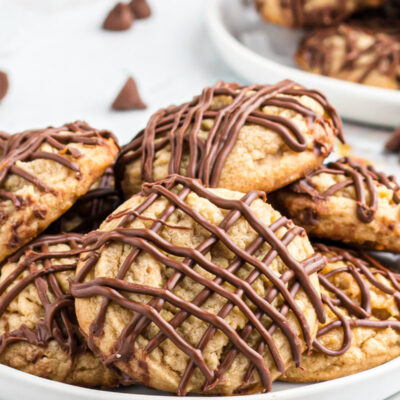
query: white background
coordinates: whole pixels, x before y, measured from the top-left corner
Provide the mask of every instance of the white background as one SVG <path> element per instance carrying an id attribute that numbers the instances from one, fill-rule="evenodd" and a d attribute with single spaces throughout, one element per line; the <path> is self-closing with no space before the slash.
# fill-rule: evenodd
<path id="1" fill-rule="evenodd" d="M 241 81 L 224 66 L 209 40 L 204 23 L 204 0 L 150 0 L 154 12 L 150 19 L 136 21 L 131 30 L 123 32 L 108 32 L 101 29 L 104 17 L 114 4 L 114 0 L 0 0 L 0 68 L 10 75 L 10 92 L 0 105 L 0 129 L 12 133 L 26 129 L 53 126 L 80 119 L 85 120 L 97 128 L 112 129 L 122 144 L 130 140 L 145 124 L 149 116 L 159 108 L 188 100 L 205 86 L 214 84 L 218 79 Z M 397 156 L 388 156 L 381 151 L 389 132 L 378 128 L 345 124 L 346 137 L 356 155 L 373 159 L 392 173 L 397 169 Z M 135 78 L 144 102 L 148 104 L 148 110 L 120 112 L 111 110 L 110 105 L 129 75 Z"/>

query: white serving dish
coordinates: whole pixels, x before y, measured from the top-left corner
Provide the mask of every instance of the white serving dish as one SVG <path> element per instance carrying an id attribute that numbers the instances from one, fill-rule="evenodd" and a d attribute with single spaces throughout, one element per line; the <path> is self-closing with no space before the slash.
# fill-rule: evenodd
<path id="1" fill-rule="evenodd" d="M 400 90 L 391 90 L 373 87 L 313 74 L 298 69 L 295 65 L 293 56 L 302 32 L 264 23 L 256 13 L 250 1 L 240 0 L 208 0 L 206 14 L 207 27 L 211 37 L 217 49 L 224 60 L 233 70 L 249 82 L 264 83 L 274 83 L 280 80 L 288 78 L 302 84 L 307 87 L 320 90 L 326 94 L 343 118 L 360 122 L 392 127 L 400 125 Z"/>
<path id="2" fill-rule="evenodd" d="M 228 400 L 298 400 L 352 400 L 356 399 L 383 400 L 400 390 L 400 357 L 376 368 L 350 376 L 326 382 L 313 384 L 293 384 L 277 382 L 273 385 L 275 390 L 271 393 L 229 397 L 223 397 Z M 147 389 L 142 387 L 132 387 L 110 391 L 87 389 L 56 382 L 30 375 L 8 367 L 0 365 L 0 399 L 49 400 L 70 400 L 74 399 L 85 400 L 176 400 L 177 397 L 165 393 Z M 212 400 L 221 400 L 221 397 L 201 397 Z"/>

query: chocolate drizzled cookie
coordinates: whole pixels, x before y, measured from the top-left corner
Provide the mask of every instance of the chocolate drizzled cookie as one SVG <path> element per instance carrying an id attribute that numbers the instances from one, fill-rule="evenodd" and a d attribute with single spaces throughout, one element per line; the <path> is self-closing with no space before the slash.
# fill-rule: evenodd
<path id="1" fill-rule="evenodd" d="M 0 222 L 1 228 L 0 261 L 36 236 L 52 222 L 68 210 L 77 199 L 88 191 L 90 187 L 103 173 L 106 168 L 112 164 L 118 151 L 118 146 L 116 140 L 111 132 L 92 128 L 84 122 L 76 122 L 57 128 L 50 128 L 39 130 L 32 130 L 12 135 L 0 135 Z"/>
<path id="2" fill-rule="evenodd" d="M 328 264 L 319 274 L 319 279 L 322 290 L 322 298 L 327 312 L 328 318 L 325 323 L 320 325 L 314 345 L 313 353 L 304 356 L 303 370 L 292 368 L 287 371 L 285 379 L 301 382 L 305 382 L 332 379 L 354 373 L 377 366 L 400 355 L 400 274 L 384 267 L 368 254 L 353 250 L 316 244 L 314 249 L 323 253 L 327 258 Z"/>
<path id="3" fill-rule="evenodd" d="M 257 10 L 266 21 L 294 28 L 322 26 L 333 26 L 343 21 L 356 11 L 369 7 L 377 7 L 386 0 L 341 0 L 329 1 L 323 0 L 319 1 L 305 0 L 255 0 Z"/>
<path id="4" fill-rule="evenodd" d="M 271 389 L 271 381 L 284 371 L 290 359 L 299 366 L 303 349 L 312 344 L 316 315 L 323 321 L 323 309 L 315 283 L 315 272 L 326 264 L 324 258 L 313 252 L 302 230 L 265 203 L 264 193 L 253 191 L 245 195 L 223 189 L 206 190 L 198 181 L 175 175 L 164 181 L 143 185 L 143 193 L 132 197 L 110 216 L 99 231 L 90 232 L 85 241 L 86 256 L 70 289 L 76 298 L 78 320 L 91 348 L 102 355 L 106 365 L 111 363 L 148 386 L 181 394 L 189 392 L 228 393 L 251 392 Z"/>
<path id="5" fill-rule="evenodd" d="M 116 375 L 107 369 L 86 347 L 86 343 L 79 330 L 74 311 L 74 301 L 68 290 L 68 281 L 74 278 L 78 256 L 82 243 L 82 235 L 74 233 L 56 235 L 43 235 L 24 247 L 1 264 L 0 289 L 0 361 L 4 364 L 38 376 L 84 386 L 111 386 L 117 383 Z"/>
<path id="6" fill-rule="evenodd" d="M 241 86 L 231 83 L 218 82 L 214 87 L 205 88 L 201 95 L 182 105 L 159 110 L 151 117 L 147 126 L 120 152 L 116 165 L 116 177 L 127 195 L 138 192 L 142 182 L 152 182 L 175 173 L 201 180 L 206 186 L 245 191 L 259 189 L 268 192 L 289 183 L 320 164 L 332 149 L 335 135 L 343 140 L 340 120 L 334 109 L 320 92 L 306 89 L 291 81 L 283 81 L 275 85 L 257 85 Z"/>
<path id="7" fill-rule="evenodd" d="M 386 24 L 378 19 L 371 20 L 361 18 L 338 26 L 314 30 L 306 34 L 300 43 L 296 56 L 297 64 L 303 69 L 311 72 L 364 84 L 383 87 L 390 89 L 398 89 L 400 72 L 400 36 L 396 37 L 400 32 L 400 28 L 391 28 L 390 21 Z"/>
<path id="8" fill-rule="evenodd" d="M 378 171 L 371 165 L 365 165 L 350 158 L 343 158 L 335 162 L 330 163 L 312 172 L 305 178 L 295 183 L 276 194 L 276 205 L 289 215 L 312 235 L 323 238 L 361 244 L 381 250 L 400 252 L 399 240 L 400 236 L 400 187 L 394 176 L 390 176 Z"/>

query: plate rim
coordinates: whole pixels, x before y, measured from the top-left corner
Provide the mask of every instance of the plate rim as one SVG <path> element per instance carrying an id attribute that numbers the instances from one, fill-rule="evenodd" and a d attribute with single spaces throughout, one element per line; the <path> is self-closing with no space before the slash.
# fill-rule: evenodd
<path id="1" fill-rule="evenodd" d="M 232 59 L 225 54 L 235 54 L 239 59 L 248 59 L 248 64 L 261 71 L 263 69 L 281 75 L 284 73 L 289 76 L 294 76 L 293 80 L 301 82 L 305 86 L 314 87 L 318 88 L 322 86 L 324 91 L 329 90 L 343 93 L 346 92 L 352 92 L 359 98 L 371 98 L 375 102 L 393 107 L 399 107 L 399 115 L 400 113 L 400 90 L 396 90 L 388 89 L 366 85 L 321 75 L 312 73 L 271 60 L 244 45 L 233 35 L 224 22 L 223 11 L 223 7 L 227 0 L 207 0 L 205 3 L 205 22 L 211 38 L 220 55 L 229 66 L 233 70 L 247 80 L 249 80 Z M 383 126 L 393 126 L 393 123 L 385 123 L 382 120 L 379 124 Z M 365 123 L 368 122 L 352 117 L 357 121 Z M 225 51 L 221 46 L 226 46 Z M 346 115 L 345 118 L 352 119 Z M 400 116 L 397 122 L 400 123 Z"/>
<path id="2" fill-rule="evenodd" d="M 354 374 L 328 381 L 315 383 L 306 384 L 301 387 L 295 387 L 276 392 L 262 393 L 239 396 L 223 396 L 228 400 L 240 399 L 249 400 L 289 400 L 299 398 L 307 398 L 304 396 L 328 393 L 333 393 L 333 390 L 340 385 L 342 390 L 347 387 L 355 387 L 370 379 L 378 379 L 383 376 L 400 368 L 400 356 L 394 359 L 374 368 Z M 53 391 L 49 394 L 61 393 L 64 397 L 65 395 L 76 396 L 81 399 L 114 400 L 137 400 L 145 398 L 147 400 L 176 399 L 176 395 L 139 394 L 135 393 L 121 393 L 112 391 L 86 388 L 50 380 L 23 372 L 4 365 L 0 365 L 0 373 L 2 379 L 19 380 L 34 386 L 38 389 L 42 390 L 44 389 Z M 194 396 L 194 398 L 206 398 L 212 400 L 221 400 L 221 396 L 200 396 Z M 399 386 L 394 392 L 387 393 L 393 396 L 400 388 L 400 381 Z"/>

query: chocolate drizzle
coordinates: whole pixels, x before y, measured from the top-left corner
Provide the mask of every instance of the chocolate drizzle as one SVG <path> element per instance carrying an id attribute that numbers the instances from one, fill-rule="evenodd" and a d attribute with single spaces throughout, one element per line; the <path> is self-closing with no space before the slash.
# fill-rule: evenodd
<path id="1" fill-rule="evenodd" d="M 339 0 L 337 6 L 322 6 L 317 7 L 312 11 L 305 11 L 305 0 L 280 0 L 281 4 L 281 7 L 288 3 L 292 14 L 293 23 L 293 27 L 300 28 L 306 25 L 310 26 L 319 25 L 335 25 L 346 18 L 354 10 L 350 10 L 346 5 L 347 0 Z"/>
<path id="2" fill-rule="evenodd" d="M 61 348 L 71 356 L 84 348 L 84 341 L 80 333 L 74 312 L 74 301 L 71 295 L 63 291 L 56 277 L 58 273 L 71 271 L 73 274 L 77 265 L 77 255 L 81 250 L 82 238 L 80 234 L 71 233 L 59 235 L 43 235 L 21 249 L 1 264 L 0 268 L 9 263 L 17 263 L 16 268 L 0 282 L 0 318 L 5 318 L 4 314 L 12 301 L 30 285 L 34 284 L 44 310 L 44 317 L 36 321 L 34 329 L 22 324 L 19 329 L 3 333 L 0 337 L 0 353 L 4 351 L 8 345 L 17 342 L 26 342 L 39 346 L 45 346 L 52 340 L 57 341 Z M 51 250 L 50 247 L 58 244 L 67 244 L 70 249 L 59 251 Z M 62 264 L 57 260 L 71 257 L 71 263 Z M 18 278 L 27 272 L 26 277 Z"/>
<path id="3" fill-rule="evenodd" d="M 274 7 L 280 7 L 285 16 L 285 26 L 287 23 L 287 18 L 291 23 L 291 27 L 296 28 L 322 26 L 333 26 L 338 24 L 343 21 L 356 11 L 365 8 L 360 0 L 359 2 L 346 0 L 338 0 L 335 2 L 325 2 L 330 4 L 316 4 L 308 5 L 306 0 L 277 0 L 277 5 Z M 267 16 L 269 11 L 267 8 L 268 3 L 263 0 L 256 0 L 256 8 L 260 11 L 265 4 Z M 381 0 L 383 3 L 385 0 Z"/>
<path id="4" fill-rule="evenodd" d="M 294 192 L 307 195 L 316 200 L 327 200 L 336 193 L 352 185 L 355 190 L 357 206 L 357 215 L 359 220 L 364 223 L 369 223 L 373 221 L 377 211 L 379 198 L 377 188 L 378 185 L 382 185 L 393 191 L 392 199 L 396 204 L 400 204 L 400 188 L 394 176 L 387 176 L 383 173 L 379 172 L 371 165 L 364 165 L 346 157 L 330 163 L 312 172 L 305 178 L 291 185 L 289 189 Z M 318 192 L 313 185 L 312 178 L 321 174 L 341 175 L 347 178 L 335 184 L 323 193 Z"/>
<path id="5" fill-rule="evenodd" d="M 322 94 L 313 90 L 308 90 L 291 81 L 286 80 L 274 85 L 259 85 L 241 86 L 231 83 L 218 82 L 214 87 L 205 88 L 200 96 L 195 97 L 192 101 L 179 106 L 173 106 L 158 111 L 150 119 L 147 127 L 122 149 L 116 163 L 116 180 L 122 181 L 126 165 L 141 158 L 141 174 L 143 182 L 154 182 L 153 163 L 159 150 L 169 147 L 171 152 L 168 170 L 168 174 L 182 174 L 182 164 L 184 155 L 189 153 L 189 162 L 184 176 L 200 179 L 206 187 L 217 187 L 226 160 L 235 144 L 241 129 L 246 123 L 259 125 L 269 129 L 277 134 L 293 152 L 304 152 L 307 147 L 307 139 L 295 123 L 288 118 L 278 115 L 273 115 L 262 111 L 263 107 L 274 106 L 294 111 L 306 118 L 310 125 L 317 123 L 323 126 L 332 125 L 329 120 L 322 117 L 301 103 L 297 98 L 307 96 L 318 102 L 333 121 L 333 131 L 343 140 L 340 120 L 334 109 Z M 216 96 L 228 96 L 232 99 L 231 103 L 216 109 L 212 102 Z M 205 119 L 213 119 L 213 125 L 207 133 L 207 137 L 203 138 L 198 134 L 204 128 L 202 124 Z"/>
<path id="6" fill-rule="evenodd" d="M 27 162 L 39 159 L 45 159 L 54 161 L 75 172 L 77 179 L 81 179 L 81 172 L 78 164 L 70 158 L 77 159 L 82 156 L 78 149 L 68 146 L 74 143 L 81 143 L 87 145 L 101 145 L 104 139 L 112 138 L 116 141 L 111 132 L 95 130 L 84 122 L 71 123 L 59 128 L 49 128 L 41 130 L 31 130 L 12 135 L 0 134 L 0 146 L 1 150 L 0 161 L 0 186 L 4 187 L 4 183 L 10 175 L 16 175 L 32 183 L 42 191 L 48 193 L 57 194 L 56 190 L 50 187 L 44 182 L 29 172 L 17 165 L 20 162 Z M 4 189 L 0 189 L 0 199 L 12 201 L 14 205 L 17 209 L 23 206 L 23 199 Z M 51 152 L 40 147 L 45 144 L 50 146 L 58 152 Z"/>
<path id="7" fill-rule="evenodd" d="M 300 262 L 293 258 L 286 247 L 299 235 L 303 235 L 304 231 L 283 216 L 269 226 L 262 224 L 249 207 L 255 200 L 264 197 L 263 192 L 253 191 L 243 196 L 241 200 L 224 199 L 207 190 L 195 180 L 175 175 L 154 184 L 144 184 L 142 188 L 143 202 L 133 210 L 126 210 L 116 228 L 111 231 L 96 231 L 89 233 L 85 241 L 86 260 L 77 273 L 76 280 L 71 286 L 71 293 L 78 298 L 103 296 L 101 306 L 89 329 L 88 342 L 91 349 L 96 350 L 95 339 L 101 337 L 108 305 L 112 302 L 132 311 L 133 317 L 114 344 L 115 351 L 104 361 L 108 364 L 122 360 L 127 361 L 136 354 L 135 350 L 137 338 L 152 321 L 159 328 L 159 332 L 149 340 L 143 352 L 149 354 L 168 338 L 190 358 L 178 388 L 178 395 L 186 394 L 188 384 L 196 367 L 204 374 L 204 391 L 209 391 L 219 383 L 239 352 L 250 360 L 250 368 L 243 380 L 244 387 L 255 383 L 252 370 L 257 370 L 264 388 L 270 391 L 271 385 L 270 372 L 262 356 L 268 348 L 278 370 L 284 373 L 284 365 L 278 350 L 271 336 L 277 328 L 281 329 L 290 344 L 293 359 L 298 366 L 301 361 L 301 348 L 299 338 L 286 318 L 289 311 L 293 312 L 303 332 L 303 336 L 308 346 L 312 345 L 311 333 L 306 319 L 295 300 L 295 296 L 300 288 L 304 289 L 316 310 L 319 319 L 323 321 L 325 316 L 320 298 L 308 277 L 325 266 L 325 259 L 318 253 Z M 180 247 L 168 242 L 159 234 L 167 219 L 177 210 L 182 211 L 209 232 L 210 236 L 195 248 Z M 162 289 L 129 282 L 123 279 L 141 252 L 148 253 L 158 261 L 175 271 Z M 132 250 L 123 262 L 115 278 L 98 277 L 90 281 L 86 281 L 87 274 L 96 266 L 102 247 L 112 243 L 121 243 L 132 246 Z M 224 354 L 217 369 L 212 371 L 205 361 L 202 352 L 217 330 L 222 330 L 230 340 L 231 346 Z M 218 207 L 229 211 L 218 226 L 214 225 L 185 203 L 185 199 L 192 191 Z M 209 325 L 197 346 L 193 346 L 180 336 L 177 328 L 192 314 Z M 240 249 L 226 233 L 241 217 L 245 218 L 258 235 L 246 249 Z M 126 227 L 160 198 L 168 199 L 168 204 L 149 229 L 136 229 Z M 205 287 L 191 302 L 174 295 L 173 290 L 186 276 Z M 205 256 L 220 242 L 237 256 L 227 268 L 221 268 Z M 224 319 L 234 307 L 238 307 L 248 320 L 244 328 L 236 332 Z M 216 316 L 200 307 L 215 292 L 227 300 Z M 258 295 L 251 285 L 260 275 L 272 283 L 264 298 Z M 268 266 L 276 257 L 280 257 L 288 268 L 279 278 Z M 165 321 L 159 313 L 167 302 L 180 309 L 170 321 Z M 129 299 L 123 293 L 147 294 L 153 298 L 147 303 L 139 303 Z M 246 262 L 254 268 L 246 279 L 239 278 L 237 273 Z M 272 247 L 262 260 L 257 259 L 254 254 L 266 242 Z M 254 349 L 246 342 L 253 331 L 259 332 L 260 339 Z M 200 274 L 193 268 L 196 264 L 216 276 L 213 280 Z M 281 226 L 289 229 L 281 240 L 274 234 Z M 284 300 L 280 310 L 271 304 L 278 296 Z M 228 282 L 237 289 L 233 292 L 224 288 L 223 282 Z M 255 310 L 250 309 L 244 301 L 244 296 L 254 304 Z M 261 322 L 263 315 L 272 319 L 268 326 Z M 141 377 L 145 384 L 147 377 Z"/>
<path id="8" fill-rule="evenodd" d="M 358 84 L 366 81 L 372 72 L 377 70 L 379 73 L 396 78 L 400 64 L 400 44 L 392 37 L 384 33 L 383 30 L 377 32 L 368 28 L 368 23 L 352 23 L 320 29 L 316 29 L 308 33 L 301 41 L 297 54 L 297 59 L 301 61 L 301 66 L 305 61 L 307 68 L 313 69 L 318 68 L 321 74 L 329 76 L 335 73 L 350 72 L 360 69 L 360 74 L 357 80 Z M 343 58 L 337 71 L 332 71 L 332 66 L 338 64 L 332 59 L 337 56 L 333 50 L 334 44 L 328 44 L 327 40 L 335 37 L 339 37 L 345 42 L 345 53 Z M 358 47 L 359 37 L 364 34 L 370 35 L 373 39 L 372 43 L 361 49 Z M 371 58 L 371 62 L 365 62 L 367 56 Z"/>
<path id="9" fill-rule="evenodd" d="M 47 228 L 46 233 L 54 233 L 71 232 L 85 233 L 98 228 L 105 218 L 121 204 L 121 200 L 115 188 L 113 168 L 109 167 L 98 181 L 97 187 L 90 189 L 85 195 L 81 196 L 68 212 L 55 221 Z"/>
<path id="10" fill-rule="evenodd" d="M 392 328 L 400 332 L 400 320 L 381 320 L 374 317 L 371 302 L 371 291 L 368 284 L 388 295 L 393 297 L 400 313 L 400 274 L 395 273 L 384 267 L 367 253 L 327 246 L 322 244 L 315 244 L 314 248 L 328 257 L 328 263 L 344 262 L 345 266 L 326 272 L 322 270 L 319 274 L 320 285 L 330 294 L 321 296 L 325 305 L 336 315 L 338 319 L 320 327 L 316 337 L 319 338 L 337 328 L 343 329 L 343 342 L 341 348 L 336 350 L 330 349 L 324 346 L 319 339 L 314 340 L 314 349 L 327 355 L 336 357 L 342 355 L 350 348 L 352 341 L 351 327 L 362 327 L 380 329 Z M 330 278 L 343 273 L 350 274 L 359 288 L 360 297 L 359 301 L 354 301 L 343 291 L 332 283 Z M 379 276 L 386 278 L 390 285 L 383 283 Z M 348 315 L 344 314 L 340 308 L 345 309 Z"/>

